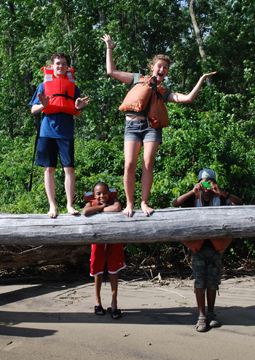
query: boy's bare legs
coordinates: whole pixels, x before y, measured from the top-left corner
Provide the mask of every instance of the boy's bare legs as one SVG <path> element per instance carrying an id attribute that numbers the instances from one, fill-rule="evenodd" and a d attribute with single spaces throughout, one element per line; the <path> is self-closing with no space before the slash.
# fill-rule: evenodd
<path id="1" fill-rule="evenodd" d="M 219 327 L 220 325 L 215 315 L 214 314 L 214 308 L 216 297 L 216 290 L 207 289 L 207 322 L 209 326 L 209 327 L 213 328 L 215 327 Z"/>
<path id="2" fill-rule="evenodd" d="M 214 313 L 214 308 L 216 297 L 216 290 L 207 289 L 207 313 Z"/>
<path id="3" fill-rule="evenodd" d="M 160 142 L 145 142 L 144 145 L 143 163 L 142 166 L 142 177 L 141 181 L 142 193 L 142 197 L 141 208 L 145 215 L 148 216 L 154 212 L 154 210 L 148 206 L 148 201 L 151 188 L 153 181 L 153 168 L 156 155 Z"/>
<path id="4" fill-rule="evenodd" d="M 195 290 L 197 302 L 199 313 L 199 315 L 205 315 L 205 295 L 202 288 L 196 288 Z M 207 289 L 207 312 L 210 313 L 214 313 L 214 308 L 216 296 L 216 290 Z"/>
<path id="5" fill-rule="evenodd" d="M 102 306 L 101 301 L 101 287 L 103 278 L 103 274 L 99 274 L 94 277 L 95 279 L 95 306 Z M 103 315 L 103 309 L 102 311 L 98 313 Z"/>
<path id="6" fill-rule="evenodd" d="M 109 273 L 110 285 L 111 283 L 112 299 L 111 306 L 112 310 L 116 310 L 117 308 L 117 299 L 118 281 L 118 273 L 112 274 Z M 119 315 L 111 315 L 115 318 L 119 318 Z"/>
<path id="7" fill-rule="evenodd" d="M 203 292 L 203 288 L 195 288 L 195 291 L 198 308 L 199 314 L 198 320 L 196 325 L 195 326 L 196 331 L 201 332 L 203 332 L 207 330 L 207 326 L 205 312 L 205 295 Z"/>
<path id="8" fill-rule="evenodd" d="M 196 330 L 199 331 L 206 331 L 206 324 L 204 323 L 206 319 L 205 314 L 205 295 L 202 288 L 196 288 L 195 290 L 198 308 L 199 314 L 199 318 L 201 315 L 201 317 L 196 326 Z M 214 315 L 214 308 L 216 296 L 216 290 L 207 289 L 207 324 L 211 327 L 218 327 L 219 323 Z"/>
<path id="9" fill-rule="evenodd" d="M 200 315 L 204 315 L 205 317 L 205 294 L 203 292 L 203 288 L 195 288 L 195 293 L 198 307 L 199 315 L 200 317 Z"/>
<path id="10" fill-rule="evenodd" d="M 65 177 L 65 188 L 67 199 L 67 210 L 69 214 L 75 215 L 79 214 L 79 211 L 75 210 L 73 207 L 73 201 L 75 189 L 75 177 L 74 168 L 72 167 L 64 167 Z"/>
<path id="11" fill-rule="evenodd" d="M 126 207 L 123 211 L 123 215 L 124 214 L 128 216 L 132 216 L 133 214 L 133 198 L 135 186 L 135 174 L 137 163 L 138 156 L 142 145 L 142 143 L 138 141 L 126 141 L 124 144 L 124 151 L 125 161 L 124 176 L 123 180 L 127 202 Z"/>
<path id="12" fill-rule="evenodd" d="M 55 201 L 55 185 L 54 174 L 55 168 L 53 167 L 45 167 L 44 170 L 44 178 L 45 188 L 49 203 L 50 206 L 49 211 L 47 214 L 48 216 L 52 218 L 56 218 L 57 214 L 57 207 Z"/>

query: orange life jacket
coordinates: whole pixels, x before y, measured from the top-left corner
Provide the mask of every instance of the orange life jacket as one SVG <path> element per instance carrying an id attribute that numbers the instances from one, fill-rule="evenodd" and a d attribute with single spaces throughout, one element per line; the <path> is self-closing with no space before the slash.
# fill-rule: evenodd
<path id="1" fill-rule="evenodd" d="M 168 115 L 162 97 L 167 88 L 163 88 L 161 84 L 157 85 L 155 77 L 148 77 L 142 76 L 137 83 L 133 85 L 133 86 L 124 99 L 122 104 L 119 106 L 119 110 L 124 111 L 132 111 L 139 112 L 145 109 L 150 101 L 150 107 L 147 115 L 149 119 L 151 126 L 155 128 L 160 128 L 167 127 L 169 124 Z"/>
<path id="2" fill-rule="evenodd" d="M 219 253 L 223 253 L 224 249 L 231 243 L 232 239 L 230 238 L 220 238 L 218 239 L 210 239 L 214 247 Z M 184 245 L 188 247 L 194 253 L 198 252 L 202 246 L 205 240 L 195 240 L 191 241 L 183 241 Z M 195 199 L 194 206 L 197 207 L 201 206 L 201 192 L 199 192 L 198 194 L 197 192 Z M 212 206 L 220 206 L 221 204 L 220 196 L 215 194 L 214 195 L 213 202 Z"/>
<path id="3" fill-rule="evenodd" d="M 48 106 L 42 111 L 47 114 L 51 114 L 55 113 L 62 112 L 73 115 L 80 114 L 75 108 L 75 102 L 74 98 L 75 94 L 75 86 L 74 69 L 70 67 L 67 71 L 65 78 L 57 78 L 54 76 L 54 72 L 52 68 L 48 67 L 42 67 L 44 75 L 44 88 L 45 96 L 49 96 L 50 98 Z"/>
<path id="4" fill-rule="evenodd" d="M 94 200 L 94 195 L 92 191 L 91 191 L 83 194 L 83 199 L 87 202 L 91 202 L 92 207 L 93 206 L 97 206 L 98 204 L 98 202 L 95 198 Z M 118 190 L 115 188 L 111 188 L 109 189 L 110 193 L 109 199 L 108 201 L 112 200 L 113 198 L 118 196 Z"/>

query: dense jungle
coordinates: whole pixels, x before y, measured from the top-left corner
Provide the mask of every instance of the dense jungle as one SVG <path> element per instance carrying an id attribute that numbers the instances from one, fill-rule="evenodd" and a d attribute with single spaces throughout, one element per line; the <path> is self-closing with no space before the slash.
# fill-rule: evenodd
<path id="1" fill-rule="evenodd" d="M 44 188 L 43 168 L 34 166 L 32 190 L 28 191 L 31 172 L 35 138 L 40 117 L 31 115 L 29 103 L 37 87 L 43 80 L 42 66 L 49 64 L 50 55 L 58 51 L 69 54 L 81 94 L 90 96 L 91 100 L 79 119 L 75 119 L 75 174 L 76 178 L 75 207 L 81 210 L 84 205 L 82 194 L 100 180 L 118 189 L 120 202 L 125 206 L 125 195 L 123 185 L 123 168 L 124 164 L 123 145 L 125 116 L 118 108 L 130 87 L 107 76 L 105 65 L 105 44 L 100 38 L 107 32 L 117 44 L 113 54 L 117 68 L 124 71 L 148 73 L 148 63 L 155 53 L 170 55 L 171 63 L 165 85 L 173 91 L 187 93 L 193 88 L 202 74 L 206 72 L 217 71 L 210 82 L 205 82 L 194 102 L 190 104 L 167 104 L 170 126 L 163 129 L 163 142 L 157 154 L 154 169 L 154 180 L 149 202 L 154 209 L 170 207 L 176 197 L 192 189 L 200 169 L 211 168 L 217 172 L 219 186 L 241 198 L 246 205 L 255 205 L 255 180 L 254 176 L 255 158 L 255 3 L 248 0 L 197 0 L 193 1 L 155 0 L 19 0 L 13 1 L 0 1 L 0 118 L 1 122 L 0 183 L 0 211 L 11 213 L 47 213 L 48 203 Z M 180 244 L 127 244 L 126 249 L 127 259 L 139 259 L 136 264 L 155 263 L 170 266 L 174 259 L 183 262 L 187 255 Z M 252 266 L 255 252 L 254 239 L 235 239 L 224 255 L 225 266 L 238 268 Z M 59 162 L 56 172 L 56 199 L 59 213 L 66 213 L 66 198 L 64 188 L 64 175 Z M 142 159 L 138 163 L 135 194 L 135 208 L 140 206 L 141 190 L 140 184 Z"/>

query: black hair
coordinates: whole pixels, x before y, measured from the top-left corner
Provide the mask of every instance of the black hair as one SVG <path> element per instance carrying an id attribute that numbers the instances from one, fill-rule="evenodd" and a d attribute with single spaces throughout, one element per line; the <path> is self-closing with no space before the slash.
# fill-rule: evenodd
<path id="1" fill-rule="evenodd" d="M 109 186 L 104 182 L 100 181 L 98 182 L 94 185 L 92 192 L 93 191 L 94 192 L 95 187 L 99 185 L 101 186 L 105 186 L 109 192 Z"/>

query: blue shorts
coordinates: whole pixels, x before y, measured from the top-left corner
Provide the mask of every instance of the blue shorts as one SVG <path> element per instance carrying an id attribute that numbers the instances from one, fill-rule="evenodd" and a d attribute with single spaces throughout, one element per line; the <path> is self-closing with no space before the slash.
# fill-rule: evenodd
<path id="1" fill-rule="evenodd" d="M 126 120 L 125 134 L 124 141 L 139 141 L 143 143 L 146 142 L 158 142 L 162 143 L 162 128 L 158 129 L 153 128 L 149 123 L 149 122 L 148 118 L 144 120 Z"/>
<path id="2" fill-rule="evenodd" d="M 222 264 L 221 254 L 216 251 L 214 247 L 204 247 L 202 246 L 200 250 L 196 254 L 192 253 L 192 261 L 193 275 L 195 279 L 195 288 L 200 288 L 212 290 L 218 290 L 219 286 L 221 282 L 222 268 L 221 264 Z"/>
<path id="3" fill-rule="evenodd" d="M 38 141 L 37 150 L 36 165 L 44 167 L 52 167 L 56 168 L 58 159 L 58 154 L 63 167 L 74 167 L 74 140 L 66 139 L 51 138 L 43 137 L 39 137 Z"/>

